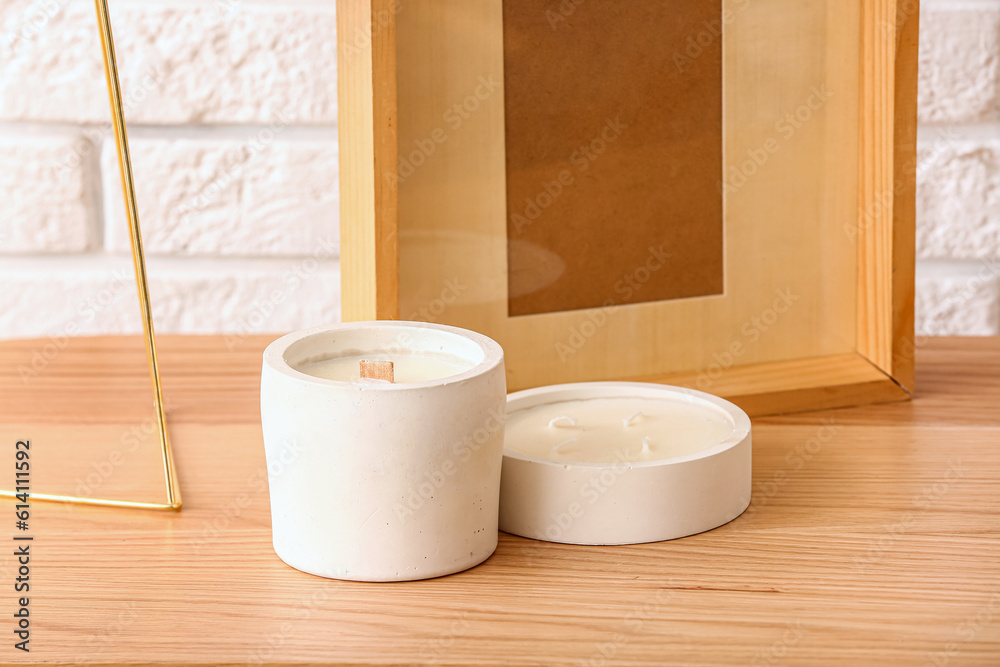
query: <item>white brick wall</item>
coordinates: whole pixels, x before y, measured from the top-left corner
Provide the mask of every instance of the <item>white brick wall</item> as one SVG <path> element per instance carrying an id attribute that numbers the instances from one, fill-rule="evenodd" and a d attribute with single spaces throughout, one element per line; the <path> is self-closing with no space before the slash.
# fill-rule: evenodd
<path id="1" fill-rule="evenodd" d="M 131 156 L 137 179 L 136 188 L 145 249 L 152 254 L 214 256 L 300 256 L 312 252 L 318 241 L 331 236 L 338 204 L 336 181 L 338 171 L 335 130 L 327 132 L 324 145 L 313 142 L 319 134 L 310 130 L 304 139 L 293 139 L 291 129 L 274 125 L 226 139 L 222 130 L 214 133 L 218 138 L 195 139 L 147 138 L 137 131 L 130 135 Z M 118 169 L 117 150 L 113 142 L 106 142 L 101 157 L 106 227 L 105 247 L 116 253 L 129 253 L 130 241 Z"/>
<path id="2" fill-rule="evenodd" d="M 922 0 L 920 61 L 917 223 L 917 332 L 929 335 L 963 334 L 981 335 L 1000 334 L 1000 186 L 1000 0 Z"/>
<path id="3" fill-rule="evenodd" d="M 335 6 L 333 1 L 114 0 L 111 9 L 126 106 L 156 327 L 159 332 L 230 333 L 234 346 L 248 333 L 284 331 L 339 320 L 338 207 L 336 112 Z M 140 331 L 140 324 L 120 181 L 92 0 L 0 0 L 0 301 L 0 338 Z"/>
<path id="4" fill-rule="evenodd" d="M 230 333 L 236 343 L 246 333 L 282 331 L 339 319 L 335 25 L 335 0 L 114 0 L 112 8 L 158 331 Z M 0 0 L 0 223 L 0 338 L 138 330 L 139 324 L 106 93 L 91 0 Z M 1000 18 L 1000 0 L 923 0 L 920 93 L 920 162 L 918 172 L 918 330 L 924 334 L 1000 334 Z"/>
<path id="5" fill-rule="evenodd" d="M 6 253 L 77 253 L 86 252 L 96 248 L 95 231 L 99 223 L 96 204 L 99 183 L 92 162 L 64 168 L 59 167 L 59 159 L 82 140 L 82 135 L 72 131 L 36 134 L 20 132 L 0 136 L 0 191 L 3 202 L 3 222 L 0 228 L 0 243 Z"/>

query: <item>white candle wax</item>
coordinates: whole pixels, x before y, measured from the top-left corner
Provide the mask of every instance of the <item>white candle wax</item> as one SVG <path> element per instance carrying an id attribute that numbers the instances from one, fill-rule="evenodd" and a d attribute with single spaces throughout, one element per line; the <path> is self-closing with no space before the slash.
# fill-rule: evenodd
<path id="1" fill-rule="evenodd" d="M 339 356 L 305 363 L 297 368 L 300 372 L 323 379 L 347 382 L 360 382 L 360 364 L 361 360 L 372 361 L 393 361 L 394 383 L 420 382 L 440 379 L 461 373 L 472 368 L 473 364 L 457 357 L 446 355 L 418 354 L 402 352 L 400 353 L 379 353 Z"/>
<path id="2" fill-rule="evenodd" d="M 569 462 L 601 463 L 655 461 L 683 456 L 701 451 L 720 443 L 733 433 L 734 425 L 726 415 L 709 407 L 685 402 L 633 397 L 570 400 L 539 405 L 510 412 L 507 417 L 505 447 L 530 456 Z"/>

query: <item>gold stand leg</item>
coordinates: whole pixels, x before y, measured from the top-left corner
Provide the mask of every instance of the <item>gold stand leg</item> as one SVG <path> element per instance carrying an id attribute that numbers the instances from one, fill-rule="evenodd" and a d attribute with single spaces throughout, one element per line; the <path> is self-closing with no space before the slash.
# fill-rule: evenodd
<path id="1" fill-rule="evenodd" d="M 91 505 L 163 510 L 180 510 L 181 497 L 168 436 L 156 348 L 144 255 L 143 251 L 121 91 L 107 0 L 95 0 L 104 59 L 107 84 L 115 134 L 124 196 L 126 204 L 134 265 L 159 431 L 166 488 L 166 503 L 152 503 L 35 493 L 29 493 L 31 499 Z M 15 491 L 0 490 L 0 497 L 15 497 Z"/>

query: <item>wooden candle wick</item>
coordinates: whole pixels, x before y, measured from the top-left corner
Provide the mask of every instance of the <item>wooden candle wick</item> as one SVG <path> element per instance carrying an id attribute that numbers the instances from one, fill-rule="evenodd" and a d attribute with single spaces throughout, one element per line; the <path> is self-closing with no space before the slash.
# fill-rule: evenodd
<path id="1" fill-rule="evenodd" d="M 394 382 L 394 369 L 392 361 L 374 361 L 360 360 L 360 378 L 373 379 L 387 381 L 391 383 Z"/>

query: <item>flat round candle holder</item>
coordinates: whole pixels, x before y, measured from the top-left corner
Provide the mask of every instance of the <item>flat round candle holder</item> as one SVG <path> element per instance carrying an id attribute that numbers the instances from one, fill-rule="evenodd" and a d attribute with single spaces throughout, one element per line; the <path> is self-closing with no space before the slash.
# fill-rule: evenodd
<path id="1" fill-rule="evenodd" d="M 700 391 L 651 383 L 615 382 L 592 382 L 546 386 L 513 393 L 508 397 L 506 434 L 501 481 L 499 528 L 505 532 L 545 541 L 590 545 L 632 544 L 670 540 L 710 530 L 737 518 L 749 505 L 751 492 L 751 423 L 745 412 L 728 401 Z"/>

